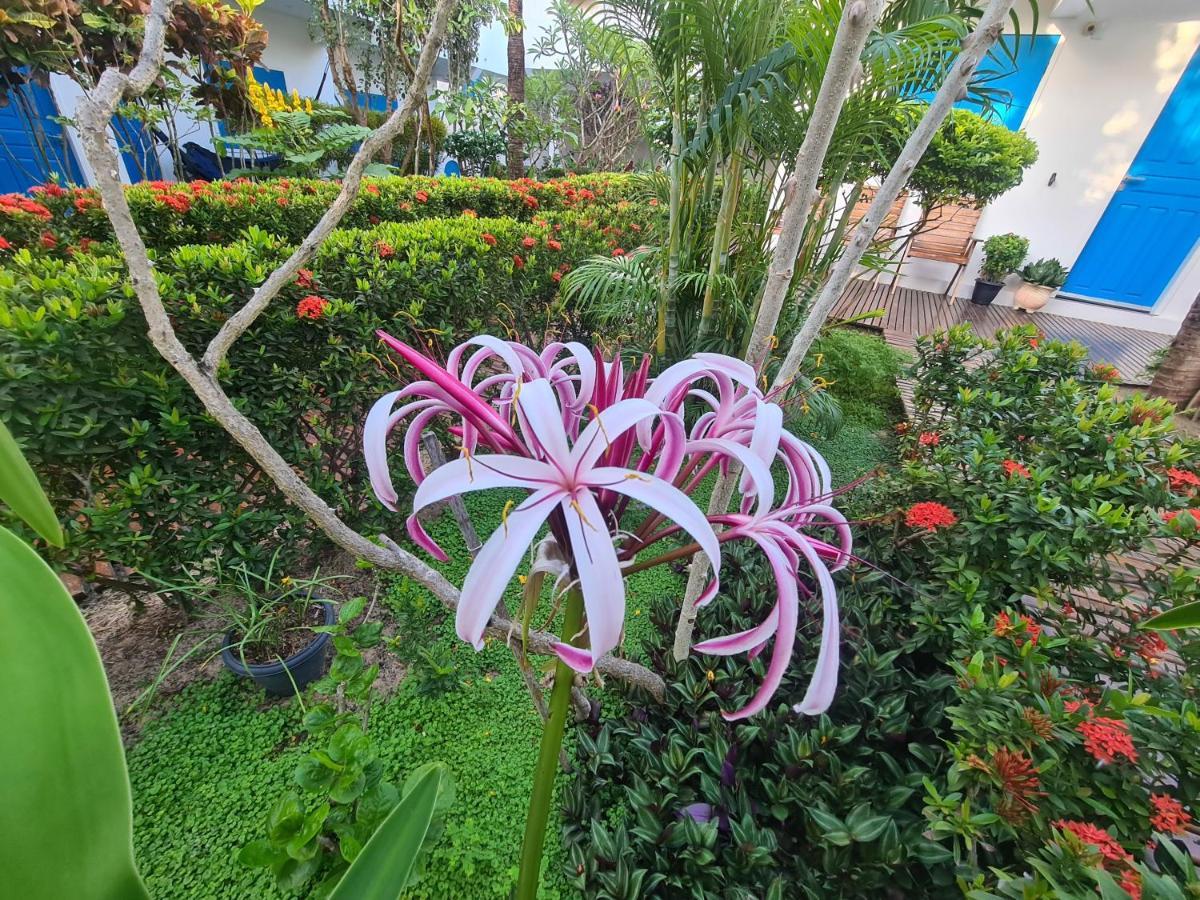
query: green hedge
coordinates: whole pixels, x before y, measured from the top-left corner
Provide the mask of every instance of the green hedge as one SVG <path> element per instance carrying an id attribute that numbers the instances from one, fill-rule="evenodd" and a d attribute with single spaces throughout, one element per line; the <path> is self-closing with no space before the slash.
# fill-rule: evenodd
<path id="1" fill-rule="evenodd" d="M 127 198 L 148 246 L 164 250 L 191 243 L 230 243 L 249 227 L 258 227 L 294 243 L 299 242 L 324 214 L 340 189 L 339 182 L 317 179 L 277 179 L 257 181 L 236 179 L 213 182 L 144 182 L 127 188 Z M 590 209 L 605 216 L 617 206 L 624 210 L 633 204 L 638 189 L 635 175 L 603 174 L 540 182 L 527 179 L 509 181 L 487 178 L 436 178 L 415 176 L 368 179 L 341 226 L 356 229 L 386 222 L 406 222 L 474 213 L 481 217 L 508 217 L 528 221 L 543 215 Z M 53 235 L 56 251 L 111 238 L 110 226 L 94 189 L 65 189 L 49 185 L 34 189 L 37 204 L 53 213 L 49 219 L 25 211 L 15 202 L 0 204 L 0 236 L 14 247 L 44 252 L 42 234 Z"/>
<path id="2" fill-rule="evenodd" d="M 286 564 L 320 549 L 312 530 L 205 412 L 148 343 L 145 323 L 118 258 L 82 252 L 67 260 L 19 250 L 0 271 L 0 415 L 25 447 L 59 510 L 70 510 L 70 545 L 62 563 L 85 575 L 99 559 L 120 563 L 148 574 L 176 576 L 180 567 L 223 551 L 259 564 L 282 545 Z M 287 288 L 234 347 L 220 376 L 227 390 L 269 439 L 329 502 L 363 529 L 381 525 L 360 464 L 359 429 L 371 402 L 396 386 L 399 370 L 382 350 L 374 332 L 380 327 L 441 352 L 479 330 L 539 342 L 549 333 L 588 338 L 588 325 L 558 299 L 556 278 L 576 261 L 607 248 L 622 228 L 615 210 L 602 228 L 586 214 L 569 212 L 538 225 L 507 219 L 456 218 L 335 231 L 299 282 Z M 252 229 L 236 244 L 186 246 L 155 256 L 162 292 L 181 339 L 196 353 L 287 253 L 290 245 L 260 229 Z"/>

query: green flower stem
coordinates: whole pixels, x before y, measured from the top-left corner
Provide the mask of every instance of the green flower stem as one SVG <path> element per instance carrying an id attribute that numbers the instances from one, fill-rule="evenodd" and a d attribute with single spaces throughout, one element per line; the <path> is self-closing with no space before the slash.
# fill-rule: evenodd
<path id="1" fill-rule="evenodd" d="M 534 778 L 521 854 L 516 900 L 535 900 L 538 890 L 545 835 L 550 809 L 554 783 L 559 767 L 559 754 L 570 702 L 574 671 L 560 660 L 556 664 L 553 690 L 549 706 L 549 717 L 544 726 Z M 567 596 L 561 635 L 564 643 L 570 643 L 581 629 L 583 614 L 583 601 L 581 592 L 577 586 Z"/>

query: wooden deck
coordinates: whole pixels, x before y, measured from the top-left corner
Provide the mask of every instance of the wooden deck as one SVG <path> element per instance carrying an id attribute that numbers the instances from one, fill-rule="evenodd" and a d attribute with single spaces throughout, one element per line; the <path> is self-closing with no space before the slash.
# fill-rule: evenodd
<path id="1" fill-rule="evenodd" d="M 885 302 L 887 285 L 872 286 L 867 280 L 852 281 L 831 317 L 843 319 L 885 307 L 884 316 L 859 323 L 865 327 L 881 330 L 888 342 L 900 347 L 912 349 L 916 337 L 963 322 L 970 322 L 978 334 L 989 338 L 999 329 L 1031 323 L 1039 327 L 1049 338 L 1064 341 L 1075 340 L 1087 347 L 1093 362 L 1105 362 L 1117 367 L 1125 384 L 1148 384 L 1151 378 L 1145 370 L 1152 357 L 1171 340 L 1170 336 L 1039 312 L 1027 313 L 999 303 L 982 306 L 963 300 L 907 288 L 898 289 L 890 304 Z"/>

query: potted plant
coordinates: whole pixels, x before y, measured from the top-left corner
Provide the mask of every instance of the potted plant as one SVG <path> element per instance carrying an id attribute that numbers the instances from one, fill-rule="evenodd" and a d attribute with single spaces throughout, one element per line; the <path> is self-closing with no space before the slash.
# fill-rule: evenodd
<path id="1" fill-rule="evenodd" d="M 1036 311 L 1045 306 L 1052 294 L 1062 287 L 1066 280 L 1069 271 L 1057 260 L 1052 258 L 1038 260 L 1023 267 L 1019 273 L 1023 281 L 1015 293 L 1014 301 L 1016 308 L 1028 311 Z"/>
<path id="2" fill-rule="evenodd" d="M 323 675 L 330 636 L 325 630 L 335 623 L 334 605 L 318 595 L 336 578 L 327 576 L 297 577 L 276 577 L 277 552 L 262 575 L 239 563 L 225 568 L 217 558 L 207 573 L 176 584 L 161 583 L 161 590 L 186 596 L 199 610 L 199 615 L 223 635 L 220 654 L 226 667 L 240 677 L 249 677 L 270 694 L 288 697 Z"/>
<path id="3" fill-rule="evenodd" d="M 988 238 L 983 247 L 984 260 L 971 297 L 972 302 L 981 305 L 991 304 L 1003 286 L 1004 279 L 1019 268 L 1025 260 L 1029 247 L 1028 239 L 1012 233 L 1005 233 Z"/>

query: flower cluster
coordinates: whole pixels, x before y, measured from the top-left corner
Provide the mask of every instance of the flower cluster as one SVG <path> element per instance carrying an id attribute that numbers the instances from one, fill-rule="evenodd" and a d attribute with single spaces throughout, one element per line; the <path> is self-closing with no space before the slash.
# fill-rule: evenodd
<path id="1" fill-rule="evenodd" d="M 1178 835 L 1183 834 L 1192 820 L 1191 816 L 1176 799 L 1164 794 L 1152 794 L 1150 800 L 1152 811 L 1150 818 L 1150 823 L 1155 830 L 1169 834 Z"/>
<path id="2" fill-rule="evenodd" d="M 329 301 L 317 295 L 308 295 L 300 300 L 296 308 L 297 318 L 315 320 L 322 318 L 328 309 L 329 305 Z"/>
<path id="3" fill-rule="evenodd" d="M 1189 494 L 1195 491 L 1200 485 L 1200 477 L 1195 472 L 1175 467 L 1167 469 L 1168 482 L 1171 490 L 1178 493 Z"/>
<path id="4" fill-rule="evenodd" d="M 942 437 L 936 432 L 921 432 L 918 436 L 918 444 L 921 446 L 939 446 Z"/>
<path id="5" fill-rule="evenodd" d="M 1084 737 L 1084 747 L 1099 763 L 1116 763 L 1118 757 L 1124 757 L 1131 762 L 1137 762 L 1137 752 L 1129 733 L 1128 726 L 1122 719 L 1090 716 L 1077 726 L 1077 731 Z"/>
<path id="6" fill-rule="evenodd" d="M 294 88 L 289 99 L 282 91 L 259 83 L 255 78 L 252 71 L 248 71 L 246 89 L 250 105 L 259 116 L 262 125 L 269 128 L 274 127 L 273 114 L 283 112 L 305 112 L 311 115 L 314 110 L 312 99 L 302 99 Z"/>
<path id="7" fill-rule="evenodd" d="M 1141 897 L 1140 877 L 1132 867 L 1132 857 L 1108 831 L 1092 824 L 1078 821 L 1059 820 L 1053 823 L 1055 827 L 1072 834 L 1081 842 L 1093 848 L 1100 856 L 1105 869 L 1111 863 L 1116 865 L 1121 877 L 1120 886 L 1136 900 Z"/>
<path id="8" fill-rule="evenodd" d="M 1015 475 L 1022 478 L 1030 478 L 1030 470 L 1016 460 L 1006 459 L 1002 462 L 1002 467 L 1006 475 L 1011 478 Z"/>
<path id="9" fill-rule="evenodd" d="M 549 522 L 554 558 L 563 559 L 562 581 L 579 584 L 586 616 L 586 643 L 564 640 L 553 647 L 564 663 L 583 673 L 619 644 L 625 617 L 624 567 L 661 541 L 685 531 L 712 562 L 714 578 L 699 600 L 704 606 L 718 591 L 722 543 L 741 540 L 755 543 L 771 567 L 777 587 L 774 607 L 761 623 L 748 631 L 697 643 L 696 652 L 726 655 L 757 652 L 775 640 L 764 683 L 746 707 L 725 716 L 740 720 L 765 708 L 784 677 L 796 643 L 802 597 L 819 602 L 822 631 L 813 678 L 797 711 L 817 715 L 829 707 L 836 687 L 839 652 L 838 607 L 831 571 L 848 562 L 851 537 L 846 519 L 833 507 L 830 470 L 817 452 L 783 427 L 783 410 L 758 388 L 758 374 L 739 359 L 702 353 L 649 378 L 650 357 L 628 370 L 621 358 L 607 360 L 577 343 L 552 343 L 540 353 L 520 344 L 482 335 L 451 350 L 444 367 L 390 335 L 379 336 L 423 378 L 380 399 L 369 413 L 364 431 L 364 451 L 374 493 L 391 510 L 399 500 L 388 465 L 387 437 L 401 423 L 406 423 L 402 457 L 417 489 L 407 527 L 413 541 L 441 560 L 446 555 L 424 530 L 416 513 L 455 494 L 491 488 L 525 489 L 527 498 L 505 510 L 502 525 L 483 545 L 464 581 L 456 619 L 458 635 L 478 649 L 492 613 L 542 525 Z M 711 472 L 735 464 L 741 468 L 738 511 L 706 517 L 689 497 Z M 442 415 L 451 417 L 451 432 L 461 443 L 460 458 L 426 475 L 420 461 L 420 434 Z M 637 527 L 622 525 L 633 501 L 651 510 Z M 688 425 L 684 407 L 691 400 L 705 409 Z M 777 463 L 785 477 L 780 491 L 771 470 Z"/>
<path id="10" fill-rule="evenodd" d="M 954 512 L 943 504 L 931 501 L 914 503 L 907 511 L 905 518 L 905 524 L 910 527 L 933 531 L 955 525 L 958 520 Z"/>

